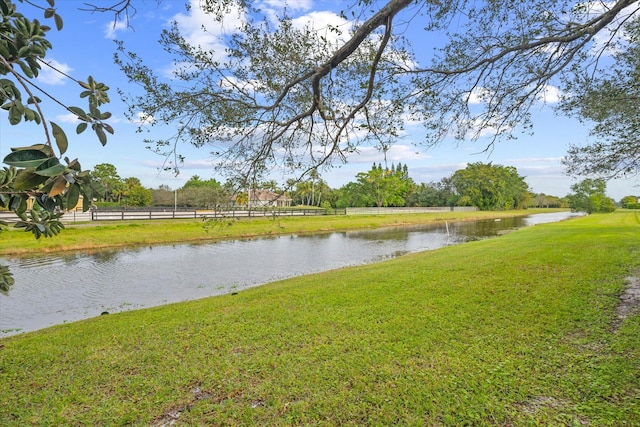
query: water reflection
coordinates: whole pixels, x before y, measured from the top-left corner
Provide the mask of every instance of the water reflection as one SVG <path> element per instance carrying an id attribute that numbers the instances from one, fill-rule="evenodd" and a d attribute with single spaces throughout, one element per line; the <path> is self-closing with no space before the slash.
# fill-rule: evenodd
<path id="1" fill-rule="evenodd" d="M 17 281 L 8 297 L 0 297 L 0 336 L 38 329 L 51 325 L 96 316 L 105 311 L 114 312 L 223 294 L 280 279 L 348 266 L 374 262 L 414 252 L 433 249 L 466 241 L 495 236 L 512 229 L 541 222 L 556 221 L 567 217 L 567 213 L 536 215 L 522 218 L 401 227 L 392 227 L 374 230 L 327 233 L 312 235 L 295 235 L 219 242 L 208 244 L 191 244 L 142 247 L 131 249 L 4 259 L 0 262 L 10 267 Z"/>

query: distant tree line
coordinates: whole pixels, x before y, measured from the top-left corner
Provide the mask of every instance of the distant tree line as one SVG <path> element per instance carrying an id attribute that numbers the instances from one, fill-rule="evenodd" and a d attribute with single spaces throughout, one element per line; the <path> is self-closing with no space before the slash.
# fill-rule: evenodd
<path id="1" fill-rule="evenodd" d="M 194 174 L 181 188 L 172 189 L 165 185 L 155 189 L 149 189 L 142 186 L 138 178 L 121 178 L 115 166 L 108 163 L 96 165 L 90 175 L 99 194 L 96 204 L 103 207 L 136 207 L 157 206 L 217 209 L 239 204 L 249 196 L 246 190 L 264 190 L 287 195 L 294 206 L 329 208 L 368 207 L 435 207 L 474 206 L 482 210 L 506 210 L 532 208 L 568 208 L 589 213 L 613 211 L 617 204 L 606 195 L 606 182 L 601 179 L 586 179 L 573 185 L 570 194 L 563 198 L 542 193 L 532 193 L 524 177 L 520 176 L 515 167 L 478 162 L 472 163 L 437 182 L 416 184 L 409 174 L 407 164 L 397 163 L 387 167 L 375 162 L 368 171 L 358 173 L 353 181 L 333 190 L 314 169 L 305 180 L 290 180 L 282 187 L 272 180 L 252 184 L 239 193 L 231 183 L 222 183 L 213 178 L 205 180 Z M 638 197 L 627 196 L 619 203 L 623 208 L 639 209 Z"/>

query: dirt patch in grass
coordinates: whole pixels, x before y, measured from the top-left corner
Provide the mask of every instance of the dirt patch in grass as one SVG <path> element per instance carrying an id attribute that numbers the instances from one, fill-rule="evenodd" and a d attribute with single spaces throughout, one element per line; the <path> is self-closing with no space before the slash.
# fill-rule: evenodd
<path id="1" fill-rule="evenodd" d="M 626 282 L 626 286 L 624 291 L 620 297 L 620 301 L 616 308 L 616 318 L 614 321 L 614 330 L 617 330 L 626 318 L 636 313 L 640 308 L 640 277 L 636 276 L 630 276 L 625 279 Z"/>
<path id="2" fill-rule="evenodd" d="M 571 420 L 571 425 L 589 425 L 590 423 L 588 419 L 582 416 L 578 416 L 572 413 L 570 402 L 552 397 L 546 396 L 537 396 L 519 405 L 520 409 L 524 412 L 534 417 L 541 412 L 550 411 L 558 411 L 562 414 L 566 420 Z"/>
<path id="3" fill-rule="evenodd" d="M 239 393 L 239 391 L 235 391 L 227 395 L 218 396 L 213 393 L 202 390 L 198 387 L 194 387 L 191 391 L 193 396 L 190 402 L 178 408 L 174 408 L 166 412 L 159 418 L 153 421 L 151 425 L 154 427 L 166 427 L 171 426 L 177 423 L 184 412 L 190 411 L 192 407 L 200 401 L 207 400 L 215 403 L 219 403 L 227 399 L 231 399 Z M 256 407 L 253 401 L 252 403 L 252 407 Z"/>

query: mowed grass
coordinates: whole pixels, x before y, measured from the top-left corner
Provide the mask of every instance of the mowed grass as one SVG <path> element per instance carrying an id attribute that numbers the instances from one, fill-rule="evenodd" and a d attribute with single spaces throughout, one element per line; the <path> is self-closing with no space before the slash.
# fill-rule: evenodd
<path id="1" fill-rule="evenodd" d="M 640 317 L 637 312 L 621 320 L 615 312 L 629 277 L 640 276 L 640 214 L 628 211 L 530 227 L 496 238 L 405 256 L 391 261 L 286 280 L 224 296 L 142 310 L 109 315 L 0 340 L 0 420 L 2 425 L 170 425 L 297 425 L 536 426 L 541 425 L 640 426 Z"/>
<path id="2" fill-rule="evenodd" d="M 235 220 L 231 219 L 208 221 L 201 219 L 116 221 L 102 221 L 86 223 L 67 224 L 65 230 L 53 238 L 34 239 L 33 235 L 22 230 L 11 228 L 0 235 L 0 255 L 22 255 L 37 252 L 48 252 L 90 250 L 131 246 L 183 242 L 200 242 L 236 238 L 296 233 L 308 233 L 354 229 L 373 228 L 447 221 L 487 219 L 554 211 L 550 210 L 531 209 L 524 211 L 480 212 L 452 212 L 386 215 L 353 215 L 257 218 Z"/>

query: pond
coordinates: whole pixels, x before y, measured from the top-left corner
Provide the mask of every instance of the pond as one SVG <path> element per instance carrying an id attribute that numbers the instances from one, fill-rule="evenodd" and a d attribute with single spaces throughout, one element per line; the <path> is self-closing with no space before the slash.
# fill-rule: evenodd
<path id="1" fill-rule="evenodd" d="M 92 253 L 54 254 L 33 257 L 0 259 L 0 264 L 9 265 L 16 281 L 8 296 L 0 295 L 0 337 L 43 328 L 52 325 L 97 316 L 106 311 L 110 313 L 153 306 L 234 292 L 280 279 L 349 266 L 371 263 L 413 252 L 436 249 L 444 246 L 496 236 L 507 231 L 539 223 L 560 221 L 573 215 L 567 212 L 561 212 L 502 219 L 364 230 L 224 241 L 202 244 L 181 244 L 141 247 Z"/>

